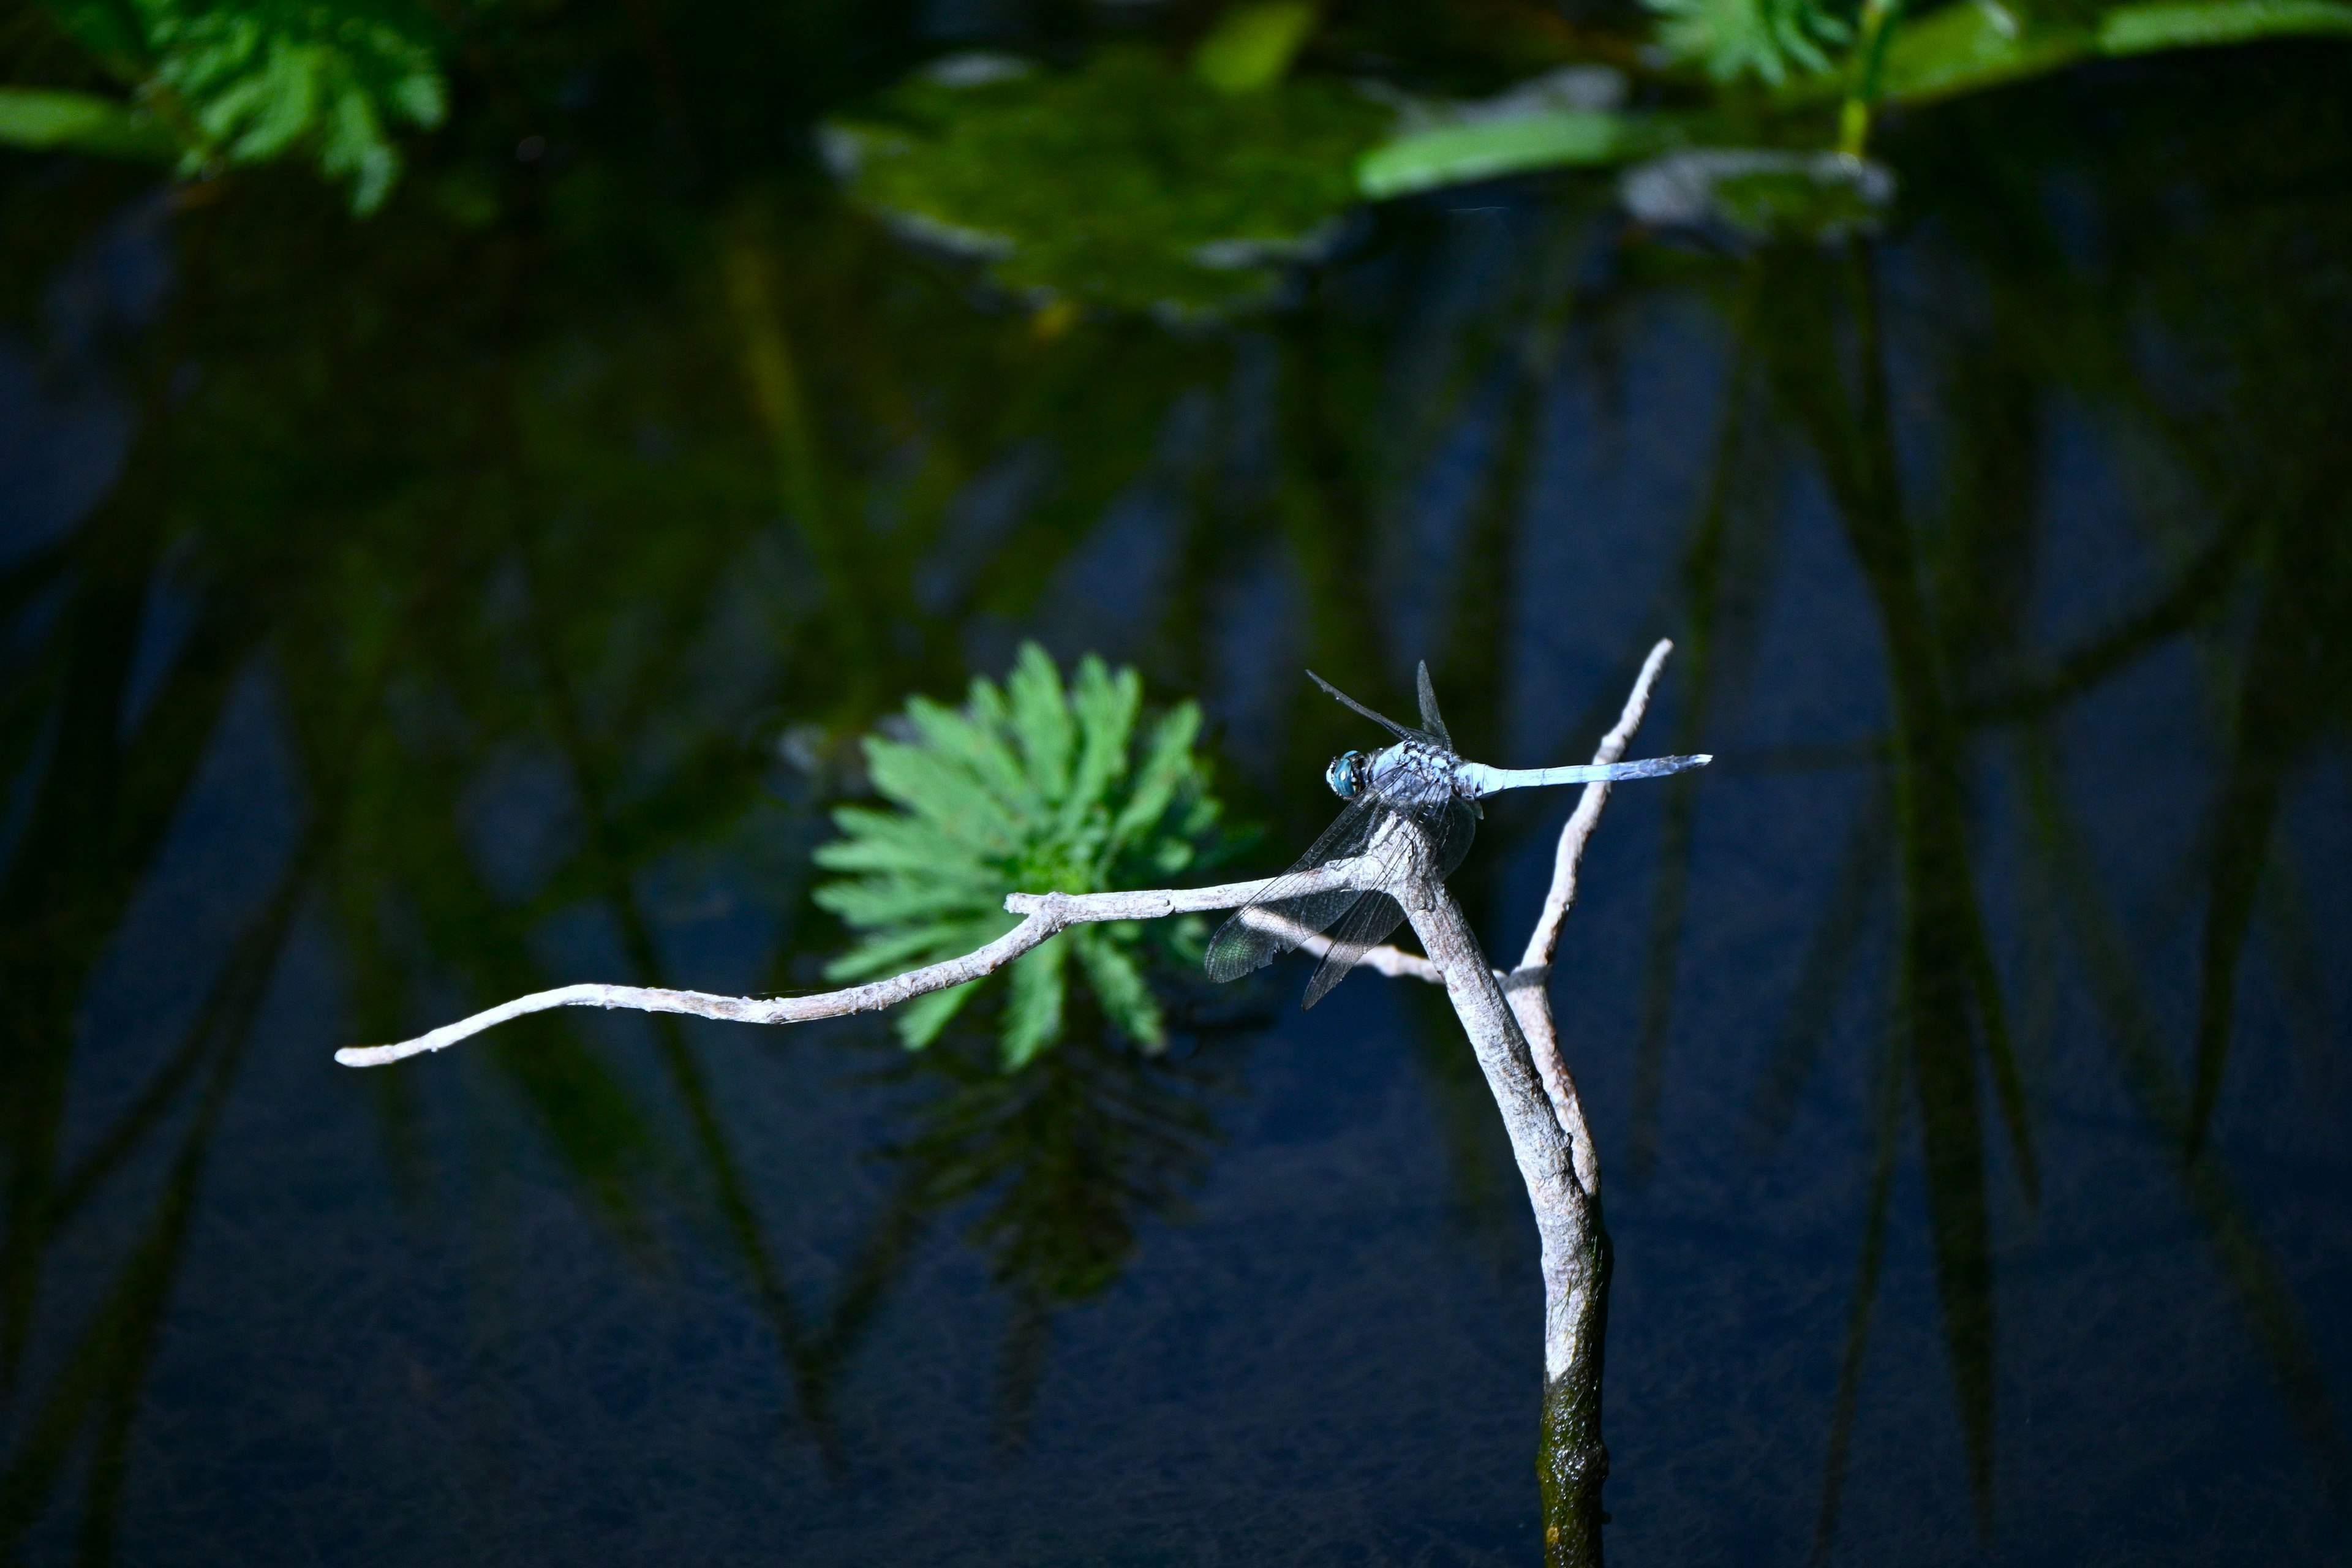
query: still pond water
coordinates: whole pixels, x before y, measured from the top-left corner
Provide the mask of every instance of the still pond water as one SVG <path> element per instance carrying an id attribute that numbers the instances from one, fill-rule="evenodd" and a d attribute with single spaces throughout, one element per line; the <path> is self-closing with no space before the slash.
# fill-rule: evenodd
<path id="1" fill-rule="evenodd" d="M 1297 961 L 1237 995 L 1171 989 L 1173 1047 L 1145 1059 L 1089 1014 L 1031 1070 L 1003 1078 L 981 1027 L 909 1058 L 875 1018 L 782 1031 L 568 1013 L 370 1074 L 330 1056 L 573 978 L 761 992 L 811 986 L 848 939 L 808 898 L 830 809 L 859 791 L 856 741 L 906 700 L 1004 671 L 1022 639 L 1139 666 L 1151 701 L 1201 700 L 1229 809 L 1265 829 L 1237 874 L 1279 868 L 1330 815 L 1323 760 L 1369 737 L 1304 681 L 1305 665 L 1393 710 L 1427 657 L 1465 752 L 1508 766 L 1585 756 L 1653 638 L 1680 648 L 1638 752 L 1714 751 L 1706 774 L 1617 792 L 1563 945 L 1555 1000 L 1599 1135 L 1617 1258 L 1608 1352 L 1611 1547 L 1620 1563 L 2344 1563 L 2352 1360 L 2352 809 L 2343 740 L 2352 657 L 2352 165 L 2337 46 L 2269 48 L 2078 73 L 1892 126 L 1898 216 L 1868 244 L 1723 254 L 1631 231 L 1599 179 L 1510 181 L 1383 207 L 1276 310 L 1218 327 L 1024 311 L 884 234 L 808 173 L 761 184 L 553 150 L 356 226 L 293 177 L 191 205 L 121 173 L 22 157 L 5 163 L 0 473 L 6 1237 L 0 1246 L 0 1557 L 149 1563 L 1476 1563 L 1535 1562 L 1539 1295 L 1525 1198 L 1459 1027 L 1436 996 L 1362 973 L 1304 1015 Z M 1568 797 L 1498 805 L 1454 886 L 1494 947 L 1521 939 Z M 2002 1114 L 1992 1016 L 2017 1066 L 2022 1117 Z"/>

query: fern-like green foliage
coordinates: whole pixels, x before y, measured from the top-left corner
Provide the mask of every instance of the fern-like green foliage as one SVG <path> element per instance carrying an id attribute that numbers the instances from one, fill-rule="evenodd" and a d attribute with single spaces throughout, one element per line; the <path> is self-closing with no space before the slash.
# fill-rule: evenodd
<path id="1" fill-rule="evenodd" d="M 435 47 L 436 30 L 425 14 L 402 0 L 49 0 L 59 19 L 124 80 L 181 142 L 183 173 L 306 155 L 349 190 L 355 212 L 373 211 L 390 191 L 402 164 L 391 131 L 400 122 L 427 128 L 441 122 L 446 97 Z"/>
<path id="2" fill-rule="evenodd" d="M 1661 17 L 1658 39 L 1675 58 L 1698 63 L 1717 80 L 1727 82 L 1751 75 L 1777 87 L 1794 75 L 1824 71 L 1832 64 L 1830 50 L 1851 40 L 1850 24 L 1807 0 L 1644 0 L 1644 4 Z"/>
<path id="3" fill-rule="evenodd" d="M 1164 885 L 1220 848 L 1219 808 L 1194 748 L 1202 720 L 1194 703 L 1179 703 L 1139 736 L 1140 679 L 1130 668 L 1113 672 L 1097 657 L 1082 658 L 1067 689 L 1051 656 L 1027 643 L 1003 686 L 976 678 L 961 710 L 917 697 L 905 709 L 913 740 L 868 739 L 865 744 L 874 786 L 896 810 L 845 807 L 834 815 L 842 837 L 816 850 L 817 864 L 853 876 L 821 887 L 814 898 L 866 938 L 826 971 L 835 980 L 866 979 L 958 956 L 997 938 L 1016 923 L 1003 905 L 1011 891 L 1095 891 Z M 1017 1069 L 1061 1037 L 1073 960 L 1107 1016 L 1149 1050 L 1165 1044 L 1166 1022 L 1144 974 L 1148 945 L 1197 962 L 1202 922 L 1189 921 L 1086 924 L 1064 932 L 1011 964 L 1002 1026 L 1003 1063 Z M 896 1026 L 909 1048 L 929 1045 L 995 975 L 907 1004 Z"/>

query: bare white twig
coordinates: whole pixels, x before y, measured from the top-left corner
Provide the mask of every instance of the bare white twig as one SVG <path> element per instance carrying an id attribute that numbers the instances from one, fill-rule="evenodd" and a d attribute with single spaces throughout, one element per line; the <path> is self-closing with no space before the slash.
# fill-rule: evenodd
<path id="1" fill-rule="evenodd" d="M 1518 967 L 1503 978 L 1503 991 L 1527 1038 L 1533 1061 L 1559 1121 L 1572 1143 L 1576 1179 L 1587 1199 L 1598 1198 L 1600 1179 L 1597 1152 L 1572 1075 L 1566 1063 L 1549 999 L 1551 964 L 1564 921 L 1577 896 L 1582 854 L 1608 801 L 1611 786 L 1606 781 L 1587 784 L 1577 806 L 1564 826 L 1556 850 L 1553 878 L 1542 910 Z M 1647 656 L 1617 723 L 1595 749 L 1594 762 L 1603 763 L 1619 761 L 1645 715 L 1654 685 L 1674 645 L 1661 638 Z"/>
<path id="2" fill-rule="evenodd" d="M 986 976 L 1074 924 L 1152 918 L 1242 906 L 1271 884 L 1269 879 L 1197 889 L 1086 894 L 1013 894 L 1006 899 L 1007 910 L 1026 917 L 1010 931 L 971 953 L 863 985 L 797 997 L 755 998 L 670 989 L 594 984 L 573 984 L 524 995 L 398 1044 L 340 1048 L 335 1060 L 348 1067 L 376 1067 L 441 1049 L 519 1016 L 565 1006 L 622 1008 L 765 1025 L 791 1024 L 873 1011 Z M 1303 892 L 1355 886 L 1360 863 L 1343 860 L 1312 872 Z"/>
<path id="3" fill-rule="evenodd" d="M 1545 904 L 1519 964 L 1520 971 L 1549 966 L 1565 918 L 1575 900 L 1581 856 L 1610 795 L 1611 784 L 1604 781 L 1586 784 L 1577 807 L 1563 829 L 1556 852 L 1554 874 Z M 1661 638 L 1649 653 L 1623 707 L 1617 725 L 1601 741 L 1592 759 L 1596 764 L 1619 762 L 1643 719 L 1656 681 L 1674 644 Z"/>
<path id="4" fill-rule="evenodd" d="M 1444 972 L 1428 958 L 1404 951 L 1391 944 L 1382 944 L 1365 951 L 1358 961 L 1358 966 L 1370 969 L 1391 978 L 1410 978 L 1442 986 L 1444 983 Z M 1299 951 L 1318 961 L 1328 954 L 1333 943 L 1328 935 L 1318 933 L 1300 944 Z"/>

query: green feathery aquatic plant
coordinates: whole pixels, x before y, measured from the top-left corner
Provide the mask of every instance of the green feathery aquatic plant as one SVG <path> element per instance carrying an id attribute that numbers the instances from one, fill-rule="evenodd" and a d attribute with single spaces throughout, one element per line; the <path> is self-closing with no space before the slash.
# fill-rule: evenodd
<path id="1" fill-rule="evenodd" d="M 1751 74 L 1776 87 L 1795 75 L 1830 70 L 1833 62 L 1832 50 L 1850 40 L 1853 29 L 1844 20 L 1807 0 L 1644 0 L 1645 6 L 1659 16 L 1658 41 L 1674 58 L 1700 63 L 1717 81 L 1727 82 Z"/>
<path id="2" fill-rule="evenodd" d="M 447 98 L 439 58 L 446 29 L 415 0 L 47 0 L 50 15 L 126 91 L 120 95 L 0 86 L 0 144 L 72 149 L 112 156 L 176 158 L 184 178 L 299 155 L 312 160 L 328 178 L 348 186 L 353 211 L 365 215 L 382 205 L 404 163 L 392 134 L 402 125 L 429 130 L 445 118 Z"/>
<path id="3" fill-rule="evenodd" d="M 897 809 L 840 808 L 834 816 L 843 837 L 814 852 L 820 866 L 855 875 L 817 889 L 816 900 L 866 936 L 826 971 L 829 979 L 858 980 L 961 955 L 998 937 L 1016 922 L 1003 906 L 1009 892 L 1085 892 L 1160 886 L 1227 847 L 1204 764 L 1193 748 L 1202 722 L 1196 704 L 1180 702 L 1139 735 L 1141 681 L 1132 668 L 1112 671 L 1096 656 L 1083 658 L 1067 689 L 1052 658 L 1034 644 L 1024 644 L 1003 687 L 975 678 L 961 710 L 917 696 L 904 710 L 911 739 L 868 738 L 864 744 L 875 789 Z M 1204 923 L 1195 916 L 1180 921 L 1087 924 L 1064 932 L 1011 964 L 1002 1024 L 1003 1063 L 1019 1068 L 1061 1037 L 1068 971 L 1073 958 L 1107 1016 L 1148 1050 L 1165 1045 L 1166 1021 L 1144 974 L 1149 955 L 1198 963 Z M 900 1010 L 896 1027 L 910 1049 L 928 1046 L 994 976 L 919 998 Z"/>

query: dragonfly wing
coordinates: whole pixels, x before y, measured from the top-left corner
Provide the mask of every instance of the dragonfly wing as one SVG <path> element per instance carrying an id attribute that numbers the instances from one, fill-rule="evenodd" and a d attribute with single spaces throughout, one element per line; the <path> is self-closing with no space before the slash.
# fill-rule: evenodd
<path id="1" fill-rule="evenodd" d="M 1349 697 L 1312 670 L 1307 670 L 1310 679 L 1328 694 L 1355 712 L 1384 727 L 1403 741 L 1424 740 L 1428 738 L 1392 721 Z"/>
<path id="2" fill-rule="evenodd" d="M 1417 691 L 1422 727 L 1424 732 L 1449 752 L 1454 749 L 1449 733 L 1441 717 L 1426 660 L 1422 660 L 1417 667 Z"/>
<path id="3" fill-rule="evenodd" d="M 1223 984 L 1252 972 L 1339 921 L 1363 896 L 1357 888 L 1301 891 L 1313 885 L 1308 875 L 1334 860 L 1356 858 L 1363 852 L 1376 827 L 1391 815 L 1383 804 L 1369 794 L 1351 800 L 1337 819 L 1292 868 L 1227 920 L 1210 941 L 1204 968 L 1213 981 Z"/>
<path id="4" fill-rule="evenodd" d="M 1479 812 L 1475 803 L 1455 796 L 1423 817 L 1424 830 L 1429 832 L 1440 877 L 1450 877 L 1463 862 L 1474 838 Z"/>
<path id="5" fill-rule="evenodd" d="M 1309 1009 L 1351 972 L 1369 951 L 1385 942 L 1405 918 L 1405 910 L 1394 897 L 1383 892 L 1367 892 L 1333 931 L 1331 945 L 1309 983 L 1301 1007 Z"/>
<path id="6" fill-rule="evenodd" d="M 1455 800 L 1444 806 L 1400 812 L 1369 841 L 1363 855 L 1378 863 L 1362 879 L 1366 889 L 1359 902 L 1331 929 L 1331 944 L 1307 987 L 1302 1005 L 1310 1008 L 1343 979 L 1369 950 L 1386 941 L 1406 917 L 1398 896 L 1426 856 L 1434 853 L 1448 872 L 1467 849 L 1474 817 L 1468 803 Z"/>

